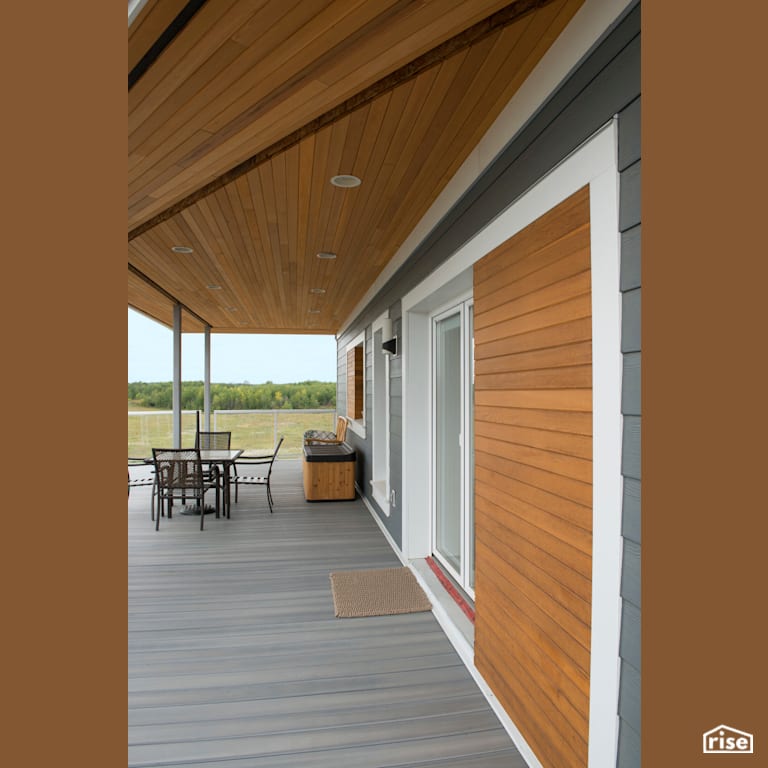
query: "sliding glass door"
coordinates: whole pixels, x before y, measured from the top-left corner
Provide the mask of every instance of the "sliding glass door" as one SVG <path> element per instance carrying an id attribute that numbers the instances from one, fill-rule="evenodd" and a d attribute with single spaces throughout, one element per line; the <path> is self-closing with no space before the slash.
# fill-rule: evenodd
<path id="1" fill-rule="evenodd" d="M 435 411 L 434 430 L 435 507 L 434 511 L 435 551 L 457 572 L 461 570 L 462 561 L 461 530 L 461 478 L 460 474 L 461 458 L 460 448 L 461 432 L 461 359 L 460 312 L 435 321 L 434 330 Z"/>
<path id="2" fill-rule="evenodd" d="M 474 555 L 472 454 L 473 450 L 472 417 L 473 388 L 472 321 L 472 303 L 467 301 L 433 317 L 433 417 L 432 422 L 433 510 L 433 552 L 463 588 L 472 594 L 474 583 Z"/>

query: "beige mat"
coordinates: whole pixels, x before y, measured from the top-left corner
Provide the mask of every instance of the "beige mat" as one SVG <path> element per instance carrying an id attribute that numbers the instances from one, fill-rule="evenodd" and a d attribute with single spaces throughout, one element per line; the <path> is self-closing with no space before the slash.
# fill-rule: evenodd
<path id="1" fill-rule="evenodd" d="M 373 570 L 343 571 L 330 573 L 330 578 L 336 617 L 346 618 L 401 614 L 427 611 L 431 610 L 431 604 L 416 580 L 412 572 L 406 567 Z"/>

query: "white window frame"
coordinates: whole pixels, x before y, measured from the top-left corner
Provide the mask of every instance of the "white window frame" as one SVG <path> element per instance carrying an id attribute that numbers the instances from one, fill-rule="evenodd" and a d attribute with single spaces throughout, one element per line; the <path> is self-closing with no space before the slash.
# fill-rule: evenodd
<path id="1" fill-rule="evenodd" d="M 367 411 L 366 407 L 367 389 L 367 353 L 366 332 L 364 328 L 363 331 L 345 346 L 345 386 L 348 387 L 348 354 L 351 349 L 362 345 L 363 351 L 362 357 L 363 361 L 362 419 L 353 419 L 349 413 L 346 413 L 348 421 L 348 428 L 364 440 L 366 436 L 366 427 Z M 346 411 L 349 393 L 346 390 L 346 394 L 344 406 Z"/>

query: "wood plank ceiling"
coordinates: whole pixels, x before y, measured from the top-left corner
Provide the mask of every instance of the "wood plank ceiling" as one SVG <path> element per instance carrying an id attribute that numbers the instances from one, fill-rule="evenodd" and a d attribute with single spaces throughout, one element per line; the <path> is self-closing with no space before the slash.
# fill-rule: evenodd
<path id="1" fill-rule="evenodd" d="M 336 333 L 489 126 L 578 9 L 584 0 L 207 0 L 149 0 L 129 26 L 128 163 L 128 305 L 170 326 L 174 301 L 184 305 L 183 331 L 199 332 L 206 323 L 216 332 Z M 332 176 L 351 173 L 363 180 L 360 186 L 346 190 L 329 184 Z M 173 246 L 191 247 L 192 253 L 175 253 Z M 335 259 L 318 259 L 320 252 L 337 254 Z"/>

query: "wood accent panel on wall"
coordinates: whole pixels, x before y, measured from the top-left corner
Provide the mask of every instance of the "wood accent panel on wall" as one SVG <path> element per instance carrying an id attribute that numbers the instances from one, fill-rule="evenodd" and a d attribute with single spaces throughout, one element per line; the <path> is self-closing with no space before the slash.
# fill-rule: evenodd
<path id="1" fill-rule="evenodd" d="M 543 765 L 561 768 L 574 768 L 588 765 L 592 544 L 592 379 L 589 190 L 586 186 L 477 262 L 474 268 L 475 328 L 475 428 L 476 596 L 475 663 Z"/>
<path id="2" fill-rule="evenodd" d="M 363 399 L 364 388 L 363 384 L 364 368 L 363 345 L 359 344 L 347 352 L 347 415 L 349 419 L 357 420 L 363 418 L 363 410 L 364 406 Z"/>

